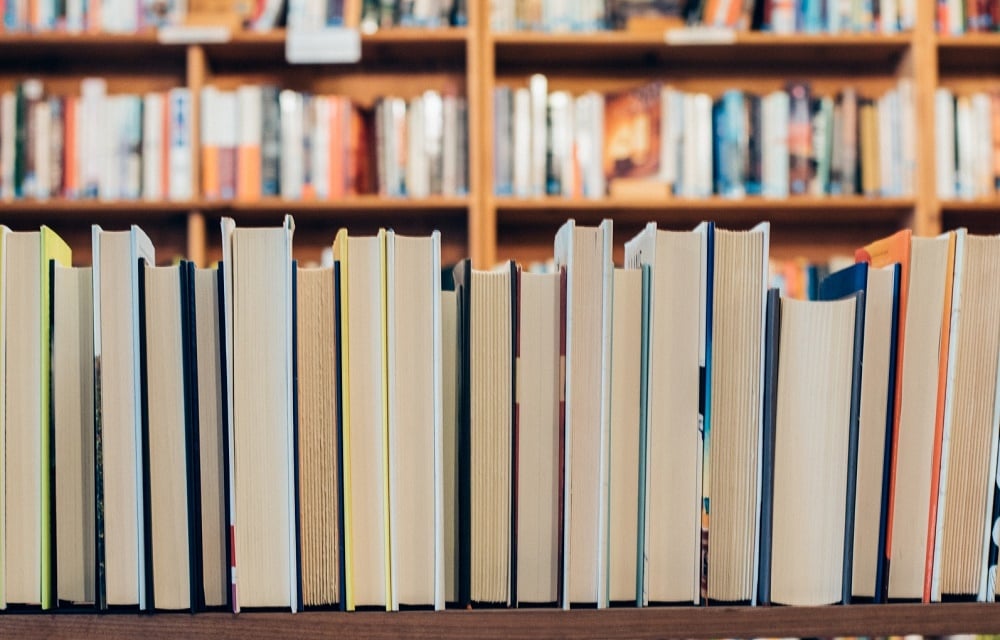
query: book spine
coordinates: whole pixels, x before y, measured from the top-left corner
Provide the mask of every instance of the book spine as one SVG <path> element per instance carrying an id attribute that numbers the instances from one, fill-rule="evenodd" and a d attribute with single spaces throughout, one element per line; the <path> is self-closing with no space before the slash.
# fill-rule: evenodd
<path id="1" fill-rule="evenodd" d="M 547 161 L 546 154 L 548 137 L 547 118 L 547 99 L 548 93 L 546 76 L 534 74 L 529 81 L 530 101 L 530 163 L 529 194 L 533 196 L 540 196 L 546 194 L 546 177 Z"/>
<path id="2" fill-rule="evenodd" d="M 163 140 L 161 136 L 163 129 L 163 94 L 151 93 L 144 96 L 142 151 L 143 176 L 142 181 L 142 195 L 147 200 L 155 201 L 163 198 L 161 176 L 163 172 L 163 168 L 161 164 Z"/>
<path id="3" fill-rule="evenodd" d="M 279 97 L 280 109 L 280 192 L 281 198 L 292 199 L 301 199 L 304 181 L 303 152 L 302 146 L 303 130 L 302 95 L 292 90 L 282 90 Z"/>
<path id="4" fill-rule="evenodd" d="M 441 194 L 445 196 L 455 196 L 458 192 L 457 182 L 458 164 L 458 98 L 453 95 L 446 95 L 443 99 L 442 148 L 442 181 Z"/>
<path id="5" fill-rule="evenodd" d="M 219 148 L 219 159 L 218 178 L 219 196 L 224 199 L 233 199 L 236 193 L 237 171 L 237 156 L 239 141 L 239 128 L 240 120 L 237 95 L 234 91 L 220 92 L 218 104 Z"/>
<path id="6" fill-rule="evenodd" d="M 519 197 L 526 197 L 532 194 L 532 130 L 531 109 L 530 105 L 531 97 L 528 89 L 521 88 L 514 91 L 513 110 L 514 114 L 513 123 L 513 168 L 512 172 L 513 188 L 513 194 Z"/>
<path id="7" fill-rule="evenodd" d="M 444 116 L 444 106 L 441 94 L 435 91 L 425 91 L 422 97 L 424 115 L 423 124 L 425 151 L 424 160 L 427 164 L 427 194 L 438 195 L 442 193 L 443 179 L 443 155 L 444 136 L 443 132 Z"/>
<path id="8" fill-rule="evenodd" d="M 789 180 L 790 194 L 804 194 L 808 192 L 812 174 L 810 166 L 810 158 L 812 147 L 812 129 L 811 124 L 809 87 L 802 83 L 796 83 L 789 86 L 790 110 L 788 133 L 788 143 L 790 159 L 789 170 Z"/>
<path id="9" fill-rule="evenodd" d="M 219 175 L 220 163 L 220 127 L 225 116 L 220 113 L 222 105 L 222 99 L 218 90 L 212 86 L 207 86 L 202 89 L 200 99 L 200 142 L 201 194 L 208 199 L 217 199 L 221 197 L 221 187 Z"/>
<path id="10" fill-rule="evenodd" d="M 762 147 L 763 136 L 762 129 L 763 114 L 762 109 L 762 101 L 759 96 L 746 94 L 744 98 L 745 104 L 745 128 L 744 135 L 746 152 L 745 175 L 745 190 L 747 195 L 760 195 L 762 191 L 763 152 Z"/>
<path id="11" fill-rule="evenodd" d="M 937 187 L 938 198 L 945 200 L 953 199 L 955 195 L 955 130 L 954 95 L 947 89 L 942 87 L 935 90 L 935 156 Z"/>
<path id="12" fill-rule="evenodd" d="M 169 138 L 168 195 L 171 200 L 187 200 L 193 197 L 194 183 L 192 171 L 192 132 L 191 117 L 192 103 L 190 91 L 185 88 L 174 88 L 168 93 L 169 127 Z"/>

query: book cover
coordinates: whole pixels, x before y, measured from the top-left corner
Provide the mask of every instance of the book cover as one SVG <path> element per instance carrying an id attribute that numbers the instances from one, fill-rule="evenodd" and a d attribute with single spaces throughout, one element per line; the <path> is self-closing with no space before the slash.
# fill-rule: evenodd
<path id="1" fill-rule="evenodd" d="M 790 181 L 790 193 L 795 194 L 807 194 L 814 174 L 813 167 L 809 159 L 813 156 L 812 119 L 811 99 L 809 84 L 802 82 L 796 82 L 789 85 L 787 89 L 790 99 L 790 113 L 788 127 L 788 144 L 790 159 L 789 177 Z"/>
<path id="2" fill-rule="evenodd" d="M 778 378 L 781 300 L 780 291 L 775 288 L 768 289 L 765 329 L 765 341 L 764 408 L 762 447 L 762 467 L 763 471 L 761 496 L 760 572 L 758 581 L 757 602 L 762 605 L 770 605 L 773 515 L 774 463 L 776 415 L 777 407 L 777 382 Z"/>
<path id="3" fill-rule="evenodd" d="M 631 90 L 606 96 L 604 115 L 604 174 L 608 181 L 628 179 L 655 179 L 660 172 L 661 87 L 659 83 L 651 83 Z"/>

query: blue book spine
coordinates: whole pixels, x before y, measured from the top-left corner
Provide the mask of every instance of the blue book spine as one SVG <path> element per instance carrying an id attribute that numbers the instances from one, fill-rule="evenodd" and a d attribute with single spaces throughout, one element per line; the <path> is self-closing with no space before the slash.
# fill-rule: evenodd
<path id="1" fill-rule="evenodd" d="M 639 458 L 638 483 L 638 514 L 637 541 L 636 606 L 641 607 L 645 602 L 646 539 L 647 472 L 648 386 L 649 360 L 649 329 L 651 267 L 643 264 L 642 271 L 641 349 L 640 366 Z"/>
<path id="2" fill-rule="evenodd" d="M 802 4 L 803 22 L 803 26 L 802 30 L 807 33 L 818 33 L 823 31 L 823 21 L 822 0 L 803 0 Z"/>

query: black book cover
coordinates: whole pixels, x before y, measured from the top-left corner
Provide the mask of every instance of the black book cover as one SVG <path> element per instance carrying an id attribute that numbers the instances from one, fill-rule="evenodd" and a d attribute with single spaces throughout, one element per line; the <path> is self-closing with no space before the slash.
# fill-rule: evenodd
<path id="1" fill-rule="evenodd" d="M 510 604 L 517 606 L 517 576 L 518 490 L 519 412 L 519 405 L 517 395 L 517 366 L 511 366 L 512 407 L 511 454 L 510 492 L 511 499 L 510 512 Z M 511 273 L 511 310 L 512 344 L 511 362 L 517 364 L 520 356 L 520 290 L 521 268 L 512 260 L 509 264 Z"/>
<path id="2" fill-rule="evenodd" d="M 458 500 L 457 510 L 458 530 L 458 605 L 463 608 L 471 605 L 471 492 L 470 445 L 471 396 L 469 384 L 471 372 L 470 349 L 471 312 L 471 262 L 466 258 L 454 268 L 453 273 L 458 307 L 457 316 L 458 352 L 456 396 L 458 400 L 457 430 L 458 484 L 457 488 Z"/>
<path id="3" fill-rule="evenodd" d="M 842 591 L 842 604 L 849 604 L 851 600 L 853 581 L 853 551 L 857 474 L 857 468 L 861 387 L 862 359 L 864 343 L 865 308 L 865 291 L 858 291 L 854 294 L 856 306 L 850 414 L 850 427 L 848 453 L 844 543 Z"/>
<path id="4" fill-rule="evenodd" d="M 759 604 L 768 606 L 771 602 L 771 572 L 773 512 L 774 458 L 779 357 L 781 300 L 779 290 L 775 288 L 770 288 L 767 295 L 765 334 L 764 388 L 763 403 L 762 489 L 761 504 L 758 591 L 757 599 Z"/>
<path id="5" fill-rule="evenodd" d="M 225 284 L 225 273 L 223 261 L 219 261 L 217 269 L 218 291 L 219 328 L 220 374 L 221 380 L 220 389 L 222 421 L 221 419 L 222 438 L 224 495 L 226 532 L 225 544 L 226 567 L 231 581 L 233 577 L 233 557 L 232 514 L 231 510 L 232 500 L 232 488 L 230 480 L 229 433 L 227 426 L 229 422 L 227 360 L 226 340 L 223 329 L 226 325 Z M 225 605 L 226 610 L 232 610 L 235 583 L 231 582 Z"/>
<path id="6" fill-rule="evenodd" d="M 181 261 L 180 269 L 183 390 L 185 402 L 185 432 L 187 475 L 188 540 L 190 567 L 190 604 L 192 612 L 205 610 L 201 524 L 202 520 L 200 453 L 200 433 L 196 329 L 196 309 L 194 280 L 195 268 L 191 261 Z"/>
<path id="7" fill-rule="evenodd" d="M 337 449 L 336 484 L 338 511 L 338 580 L 339 610 L 346 611 L 346 570 L 344 504 L 344 455 L 343 432 L 344 423 L 343 410 L 343 389 L 341 384 L 343 373 L 342 348 L 343 344 L 341 317 L 341 266 L 339 261 L 335 261 L 333 266 L 334 274 L 334 303 L 335 361 L 335 371 L 334 392 L 336 396 L 336 445 Z"/>

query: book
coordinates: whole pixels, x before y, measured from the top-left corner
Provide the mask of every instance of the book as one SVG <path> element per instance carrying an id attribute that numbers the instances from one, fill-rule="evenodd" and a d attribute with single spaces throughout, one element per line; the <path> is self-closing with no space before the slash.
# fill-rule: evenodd
<path id="1" fill-rule="evenodd" d="M 95 554 L 94 404 L 93 311 L 92 269 L 88 267 L 69 267 L 53 262 L 51 279 L 52 293 L 52 426 L 55 466 L 54 483 L 55 545 L 54 558 L 57 569 L 55 592 L 56 601 L 61 604 L 93 605 L 95 601 L 96 567 Z"/>
<path id="2" fill-rule="evenodd" d="M 452 282 L 451 289 L 442 289 L 441 295 L 442 378 L 443 502 L 443 540 L 445 601 L 450 604 L 458 601 L 459 564 L 458 559 L 459 538 L 458 497 L 458 433 L 457 429 L 458 409 L 458 313 L 457 296 Z"/>
<path id="3" fill-rule="evenodd" d="M 296 507 L 293 370 L 294 294 L 291 252 L 294 223 L 289 215 L 280 228 L 237 228 L 232 218 L 222 218 L 226 371 L 228 457 L 229 467 L 232 605 L 234 613 L 248 607 L 278 607 L 296 610 L 300 607 Z"/>
<path id="4" fill-rule="evenodd" d="M 389 502 L 386 309 L 386 239 L 384 231 L 369 237 L 349 236 L 346 229 L 338 232 L 333 248 L 334 258 L 340 262 L 341 298 L 339 302 L 341 331 L 343 450 L 345 608 L 350 611 L 358 607 L 391 608 Z"/>
<path id="5" fill-rule="evenodd" d="M 880 601 L 883 597 L 887 567 L 885 551 L 893 420 L 896 383 L 896 364 L 900 266 L 897 262 L 881 268 L 869 267 L 867 263 L 861 262 L 834 273 L 824 279 L 820 286 L 820 299 L 841 298 L 855 291 L 865 291 L 864 346 L 862 356 L 863 367 L 861 378 L 856 499 L 854 510 L 854 528 L 851 600 Z"/>
<path id="6" fill-rule="evenodd" d="M 613 266 L 611 254 L 612 222 L 606 219 L 599 227 L 579 227 L 571 219 L 561 227 L 555 238 L 555 264 L 567 270 L 566 370 L 566 448 L 564 492 L 564 569 L 562 605 L 567 608 L 574 604 L 592 604 L 602 607 L 607 605 L 607 556 L 605 552 L 607 537 L 607 493 L 601 488 L 606 486 L 608 474 L 608 446 L 610 414 L 610 358 L 611 310 Z"/>
<path id="7" fill-rule="evenodd" d="M 639 545 L 640 504 L 639 500 L 641 441 L 644 411 L 642 401 L 647 397 L 642 385 L 643 343 L 644 307 L 644 290 L 648 289 L 649 267 L 642 269 L 615 269 L 612 320 L 611 377 L 611 425 L 609 441 L 610 457 L 609 463 L 608 598 L 610 602 L 634 604 L 640 601 L 639 565 L 644 555 Z"/>
<path id="8" fill-rule="evenodd" d="M 388 391 L 389 519 L 390 570 L 392 577 L 392 610 L 408 605 L 432 606 L 436 609 L 444 609 L 443 490 L 443 435 L 440 254 L 440 232 L 423 237 L 407 237 L 388 230 L 385 235 Z"/>
<path id="9" fill-rule="evenodd" d="M 122 231 L 105 231 L 95 224 L 92 229 L 95 384 L 95 454 L 97 550 L 97 605 L 99 609 L 120 606 L 147 608 L 146 536 L 143 525 L 145 498 L 142 489 L 142 425 L 139 314 L 139 258 L 155 264 L 155 250 L 147 235 L 136 225 Z"/>
<path id="10" fill-rule="evenodd" d="M 629 91 L 607 95 L 604 102 L 603 162 L 605 179 L 613 190 L 617 181 L 656 179 L 660 173 L 661 113 L 661 87 L 659 83 L 652 83 Z"/>
<path id="11" fill-rule="evenodd" d="M 956 243 L 947 386 L 938 500 L 938 514 L 931 593 L 930 598 L 936 602 L 947 596 L 984 601 L 993 597 L 987 590 L 988 577 L 987 556 L 992 529 L 992 493 L 996 471 L 996 431 L 993 427 L 996 413 L 997 363 L 1000 358 L 1000 337 L 991 327 L 1000 298 L 996 285 L 998 237 L 972 235 L 960 230 L 956 234 Z"/>
<path id="12" fill-rule="evenodd" d="M 566 293 L 565 270 L 548 273 L 521 273 L 517 353 L 516 419 L 518 426 L 518 445 L 516 462 L 517 502 L 517 593 L 518 605 L 559 603 L 561 595 L 563 479 L 559 473 L 564 452 L 564 406 L 561 382 L 564 378 Z"/>
<path id="13" fill-rule="evenodd" d="M 4 518 L 9 525 L 4 528 L 5 603 L 27 605 L 48 609 L 55 606 L 53 548 L 54 535 L 52 475 L 48 472 L 53 460 L 50 407 L 51 301 L 50 260 L 67 267 L 71 261 L 71 249 L 50 229 L 44 226 L 38 231 L 14 232 L 4 231 L 3 271 L 4 285 L 5 379 L 4 426 L 5 453 Z"/>
<path id="14" fill-rule="evenodd" d="M 459 471 L 458 491 L 459 495 L 459 603 L 464 606 L 478 604 L 509 605 L 517 600 L 516 551 L 516 501 L 513 462 L 516 456 L 515 387 L 514 347 L 516 340 L 517 272 L 513 262 L 503 263 L 491 272 L 472 269 L 470 260 L 463 260 L 453 271 L 459 308 L 458 441 Z"/>
<path id="15" fill-rule="evenodd" d="M 642 232 L 625 244 L 626 266 L 635 269 L 649 267 L 648 363 L 647 386 L 657 391 L 647 394 L 644 459 L 640 465 L 646 469 L 646 476 L 640 480 L 644 488 L 644 527 L 642 605 L 652 602 L 699 602 L 701 467 L 702 455 L 700 389 L 706 337 L 705 317 L 709 226 L 704 224 L 689 232 L 658 230 L 655 223 L 649 223 Z"/>
<path id="16" fill-rule="evenodd" d="M 863 293 L 856 293 L 836 301 L 781 300 L 779 355 L 774 441 L 773 527 L 771 545 L 781 552 L 771 553 L 771 601 L 796 605 L 849 603 L 851 588 L 855 464 L 856 460 L 864 309 Z M 805 344 L 823 344 L 824 348 L 814 352 Z"/>
<path id="17" fill-rule="evenodd" d="M 150 609 L 194 611 L 199 608 L 200 558 L 200 503 L 196 489 L 198 472 L 195 440 L 198 436 L 197 414 L 191 398 L 193 373 L 190 342 L 193 338 L 190 311 L 191 264 L 185 261 L 173 266 L 157 267 L 139 260 L 139 303 L 140 365 L 143 455 L 144 529 L 146 537 L 147 604 Z"/>
<path id="18" fill-rule="evenodd" d="M 746 232 L 715 230 L 711 240 L 709 288 L 706 297 L 706 325 L 712 352 L 706 355 L 705 409 L 703 419 L 703 441 L 701 597 L 710 601 L 752 602 L 756 595 L 760 505 L 765 309 L 770 225 L 763 223 Z"/>
<path id="19" fill-rule="evenodd" d="M 200 590 L 203 602 L 198 603 L 209 609 L 231 608 L 230 577 L 231 539 L 229 535 L 230 507 L 230 462 L 228 442 L 228 381 L 226 377 L 225 324 L 225 305 L 223 301 L 225 268 L 196 268 L 193 275 L 194 343 L 197 388 L 198 460 L 201 520 L 199 524 L 202 582 Z"/>
<path id="20" fill-rule="evenodd" d="M 337 293 L 339 266 L 309 268 L 297 267 L 297 324 L 296 371 L 297 375 L 299 520 L 303 606 L 331 606 L 340 604 L 341 539 L 339 487 L 341 483 L 340 446 L 340 351 L 337 339 L 338 309 Z"/>

